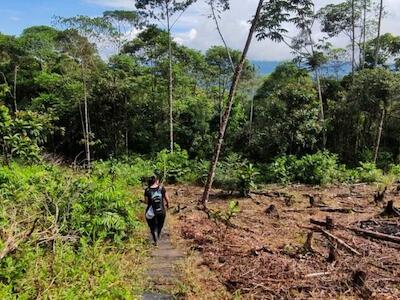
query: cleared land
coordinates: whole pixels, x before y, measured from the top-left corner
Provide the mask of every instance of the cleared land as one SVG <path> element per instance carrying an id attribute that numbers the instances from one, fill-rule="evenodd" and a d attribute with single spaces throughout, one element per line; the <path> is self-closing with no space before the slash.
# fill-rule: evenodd
<path id="1" fill-rule="evenodd" d="M 207 212 L 197 209 L 197 201 L 201 196 L 202 188 L 190 186 L 180 186 L 170 187 L 175 200 L 171 212 L 174 230 L 173 235 L 177 242 L 189 250 L 196 259 L 192 259 L 192 268 L 200 270 L 190 281 L 197 281 L 196 290 L 192 291 L 193 298 L 204 298 L 212 290 L 225 289 L 228 293 L 220 293 L 220 298 L 230 298 L 234 295 L 239 295 L 246 299 L 300 299 L 304 298 L 321 299 L 400 299 L 400 217 L 396 205 L 400 208 L 400 193 L 396 185 L 388 188 L 383 197 L 377 194 L 377 186 L 359 185 L 333 186 L 325 188 L 295 185 L 284 188 L 276 186 L 269 186 L 248 198 L 242 198 L 215 190 Z M 238 201 L 240 210 L 236 215 L 227 220 L 227 208 L 230 201 Z M 381 215 L 389 201 L 393 201 L 395 209 L 386 216 Z"/>

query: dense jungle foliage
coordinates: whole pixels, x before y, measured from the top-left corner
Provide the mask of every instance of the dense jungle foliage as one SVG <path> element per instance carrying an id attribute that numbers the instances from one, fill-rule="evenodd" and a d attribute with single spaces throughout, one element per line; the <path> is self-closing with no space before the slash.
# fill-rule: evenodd
<path id="1" fill-rule="evenodd" d="M 39 151 L 33 145 L 42 145 L 46 152 L 60 155 L 67 161 L 80 163 L 84 159 L 83 94 L 87 95 L 90 144 L 93 159 L 105 159 L 134 153 L 154 155 L 168 146 L 168 103 L 166 103 L 167 37 L 165 32 L 155 27 L 146 28 L 134 39 L 125 44 L 117 54 L 104 61 L 100 57 L 95 45 L 72 29 L 61 31 L 50 27 L 40 26 L 26 29 L 19 37 L 0 35 L 1 71 L 5 79 L 1 86 L 1 140 L 3 155 L 35 159 Z M 400 78 L 397 72 L 384 67 L 359 69 L 354 75 L 337 78 L 333 76 L 321 77 L 321 89 L 325 118 L 321 121 L 317 88 L 313 77 L 306 67 L 287 61 L 266 78 L 258 78 L 251 62 L 247 61 L 228 127 L 224 154 L 237 153 L 254 162 L 266 163 L 281 155 L 293 155 L 300 156 L 326 150 L 338 154 L 339 161 L 353 166 L 373 160 L 379 128 L 382 122 L 382 133 L 377 164 L 385 169 L 392 163 L 398 162 L 400 145 L 399 134 L 400 123 L 398 119 Z M 190 158 L 209 159 L 211 152 L 213 139 L 218 129 L 232 71 L 224 47 L 214 46 L 204 53 L 173 43 L 174 111 L 175 143 L 188 152 Z M 231 51 L 234 62 L 239 60 L 240 52 Z M 12 84 L 15 72 L 17 76 L 15 92 Z M 325 147 L 322 136 L 326 136 Z"/>

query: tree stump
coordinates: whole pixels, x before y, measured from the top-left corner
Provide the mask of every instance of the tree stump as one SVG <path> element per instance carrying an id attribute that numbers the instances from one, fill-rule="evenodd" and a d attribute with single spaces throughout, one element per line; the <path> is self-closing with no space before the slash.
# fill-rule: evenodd
<path id="1" fill-rule="evenodd" d="M 307 251 L 308 252 L 314 252 L 313 245 L 312 246 L 313 240 L 313 231 L 309 231 L 307 234 L 307 238 L 305 244 L 303 245 L 303 249 Z"/>
<path id="2" fill-rule="evenodd" d="M 332 244 L 330 244 L 329 250 L 329 254 L 327 260 L 330 263 L 332 263 L 337 260 L 337 248 Z"/>
<path id="3" fill-rule="evenodd" d="M 354 286 L 356 286 L 361 287 L 365 285 L 366 280 L 367 276 L 367 274 L 365 271 L 359 270 L 357 270 L 353 272 L 352 277 L 352 282 Z"/>
<path id="4" fill-rule="evenodd" d="M 285 205 L 289 207 L 293 205 L 294 203 L 294 196 L 292 195 L 288 195 L 284 197 Z"/>
<path id="5" fill-rule="evenodd" d="M 381 214 L 381 216 L 398 217 L 400 217 L 400 213 L 399 209 L 395 208 L 394 206 L 394 202 L 393 200 L 389 200 L 384 210 Z"/>
<path id="6" fill-rule="evenodd" d="M 328 230 L 330 230 L 334 229 L 335 225 L 334 227 L 334 223 L 333 218 L 332 218 L 328 216 L 326 216 L 326 229 Z"/>
<path id="7" fill-rule="evenodd" d="M 315 205 L 315 200 L 314 196 L 310 195 L 309 196 L 309 201 L 310 207 L 314 207 Z"/>
<path id="8" fill-rule="evenodd" d="M 381 203 L 382 202 L 383 202 L 385 195 L 385 194 L 387 190 L 387 185 L 382 192 L 378 191 L 374 194 L 374 202 L 377 204 Z"/>
<path id="9" fill-rule="evenodd" d="M 279 218 L 279 214 L 277 209 L 275 205 L 271 204 L 265 211 L 266 214 L 272 217 L 274 217 Z"/>

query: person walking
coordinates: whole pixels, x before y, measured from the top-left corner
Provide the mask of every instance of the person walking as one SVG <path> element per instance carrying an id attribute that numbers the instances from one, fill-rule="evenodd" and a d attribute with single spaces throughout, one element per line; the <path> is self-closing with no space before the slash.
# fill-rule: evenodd
<path id="1" fill-rule="evenodd" d="M 145 213 L 146 219 L 149 226 L 154 243 L 156 246 L 160 237 L 162 229 L 163 228 L 166 216 L 166 211 L 169 207 L 169 198 L 166 189 L 161 185 L 159 179 L 154 175 L 149 178 L 148 186 L 145 190 L 144 196 L 147 207 Z"/>

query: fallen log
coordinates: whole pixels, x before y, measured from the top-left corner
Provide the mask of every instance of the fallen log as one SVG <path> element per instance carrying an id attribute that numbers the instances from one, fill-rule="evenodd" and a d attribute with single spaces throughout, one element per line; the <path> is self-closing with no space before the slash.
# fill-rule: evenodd
<path id="1" fill-rule="evenodd" d="M 324 221 L 314 220 L 316 219 L 310 218 L 310 223 L 316 225 L 326 227 L 326 222 Z"/>
<path id="2" fill-rule="evenodd" d="M 333 240 L 338 244 L 351 253 L 356 255 L 361 256 L 362 254 L 352 247 L 346 243 L 346 242 L 339 238 L 327 231 L 322 229 L 319 230 L 326 236 Z"/>
<path id="3" fill-rule="evenodd" d="M 310 207 L 302 209 L 287 209 L 282 211 L 287 212 L 304 212 L 309 211 L 318 210 L 326 212 L 347 213 L 365 213 L 365 211 L 359 210 L 357 210 L 353 208 L 344 208 L 338 207 L 340 208 L 327 207 L 321 206 L 323 207 Z"/>
<path id="4" fill-rule="evenodd" d="M 350 227 L 352 228 L 347 228 L 349 229 L 360 235 L 366 236 L 377 239 L 391 242 L 395 243 L 400 244 L 400 237 L 395 236 L 381 233 L 373 231 L 360 229 L 358 228 Z"/>
<path id="5" fill-rule="evenodd" d="M 348 213 L 357 212 L 361 213 L 364 211 L 360 211 L 353 209 L 355 208 L 337 208 L 325 207 L 321 207 L 320 209 L 321 211 L 330 212 L 344 213 Z"/>

